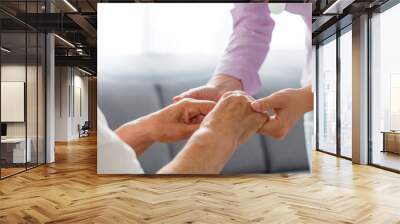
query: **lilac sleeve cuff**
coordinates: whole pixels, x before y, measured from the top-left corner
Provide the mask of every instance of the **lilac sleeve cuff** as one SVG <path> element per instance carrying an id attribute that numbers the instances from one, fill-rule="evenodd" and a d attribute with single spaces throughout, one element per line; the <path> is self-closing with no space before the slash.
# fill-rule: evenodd
<path id="1" fill-rule="evenodd" d="M 264 3 L 241 3 L 235 4 L 235 8 L 231 11 L 233 19 L 233 32 L 231 35 L 229 43 L 225 50 L 225 52 L 215 71 L 215 75 L 221 74 L 228 75 L 241 80 L 244 90 L 250 94 L 254 94 L 261 88 L 261 82 L 258 72 L 268 52 L 274 26 L 274 22 L 270 16 L 268 4 Z"/>
<path id="2" fill-rule="evenodd" d="M 227 61 L 223 61 L 221 62 L 220 62 L 216 69 L 214 74 L 216 75 L 221 74 L 227 75 L 237 79 L 241 81 L 243 86 L 243 90 L 249 94 L 252 95 L 256 94 L 257 92 L 261 87 L 261 81 L 259 76 L 258 73 L 250 70 L 245 70 L 247 69 L 246 67 L 236 63 Z"/>

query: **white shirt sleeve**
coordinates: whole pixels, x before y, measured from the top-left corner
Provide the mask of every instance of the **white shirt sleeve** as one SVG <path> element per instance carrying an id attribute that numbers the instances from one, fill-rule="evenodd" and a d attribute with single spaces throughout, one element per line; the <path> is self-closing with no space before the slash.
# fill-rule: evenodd
<path id="1" fill-rule="evenodd" d="M 129 145 L 124 142 L 116 135 L 114 131 L 109 128 L 106 119 L 100 109 L 98 107 L 97 112 L 98 121 L 97 119 L 97 174 L 143 174 L 144 172 L 138 160 L 135 152 Z"/>

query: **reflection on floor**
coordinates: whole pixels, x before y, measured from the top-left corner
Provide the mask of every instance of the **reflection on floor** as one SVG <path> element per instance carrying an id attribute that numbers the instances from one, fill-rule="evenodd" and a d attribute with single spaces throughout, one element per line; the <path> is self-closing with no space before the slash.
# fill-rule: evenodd
<path id="1" fill-rule="evenodd" d="M 341 155 L 348 158 L 352 158 L 352 148 L 346 147 L 342 147 L 341 150 Z"/>
<path id="2" fill-rule="evenodd" d="M 25 170 L 25 167 L 21 168 L 1 168 L 1 177 L 3 178 L 17 173 Z"/>
<path id="3" fill-rule="evenodd" d="M 90 137 L 66 144 L 56 144 L 56 163 L 45 165 L 0 181 L 0 223 L 61 223 L 214 223 L 397 223 L 400 219 L 400 200 L 394 200 L 400 197 L 400 175 L 373 167 L 353 164 L 349 161 L 319 152 L 313 152 L 313 173 L 277 174 L 270 175 L 210 176 L 146 176 L 124 175 L 96 175 L 96 138 Z"/>
<path id="4" fill-rule="evenodd" d="M 373 164 L 375 164 L 393 169 L 398 170 L 400 171 L 400 155 L 398 154 L 393 153 L 389 152 L 383 152 L 376 150 L 373 154 Z"/>
<path id="5" fill-rule="evenodd" d="M 37 166 L 37 164 L 35 163 L 27 163 L 26 167 L 25 164 L 21 164 L 15 165 L 16 164 L 3 165 L 5 166 L 1 168 L 1 178 L 4 178 L 18 173 Z"/>

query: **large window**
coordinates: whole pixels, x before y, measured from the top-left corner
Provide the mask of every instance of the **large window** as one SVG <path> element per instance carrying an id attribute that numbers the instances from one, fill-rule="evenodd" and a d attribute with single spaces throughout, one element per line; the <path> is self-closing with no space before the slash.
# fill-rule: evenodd
<path id="1" fill-rule="evenodd" d="M 340 37 L 340 155 L 349 158 L 353 157 L 352 156 L 352 38 L 351 25 L 345 29 Z"/>
<path id="2" fill-rule="evenodd" d="M 318 148 L 319 150 L 335 154 L 347 158 L 352 158 L 352 27 L 350 24 L 339 32 L 340 36 L 335 35 L 320 43 L 318 49 L 318 139 Z"/>
<path id="3" fill-rule="evenodd" d="M 400 171 L 400 65 L 399 61 L 400 55 L 400 34 L 397 27 L 400 20 L 400 4 L 394 5 L 395 1 L 390 1 L 374 9 L 373 16 L 369 18 L 368 32 L 363 33 L 359 38 L 369 40 L 368 49 L 361 49 L 369 52 L 368 63 L 365 63 L 365 69 L 368 73 L 369 86 L 364 86 L 360 88 L 368 88 L 368 104 L 369 122 L 368 126 L 369 140 L 368 144 L 369 152 L 369 163 L 393 170 Z M 318 84 L 317 101 L 317 138 L 317 145 L 319 150 L 335 154 L 339 156 L 352 159 L 352 142 L 352 107 L 353 103 L 352 84 L 353 76 L 352 71 L 353 51 L 352 44 L 353 40 L 352 33 L 352 24 L 336 32 L 339 37 L 331 37 L 318 44 L 317 80 Z"/>
<path id="4" fill-rule="evenodd" d="M 0 160 L 0 178 L 4 178 L 37 166 L 45 162 L 45 36 L 44 34 L 6 14 L 0 13 L 0 20 L 7 20 L 7 23 L 0 21 L 0 40 L 1 50 L 0 65 L 1 69 L 0 78 L 1 86 L 0 109 L 1 113 L 0 117 L 1 129 Z M 33 2 L 19 2 L 18 5 L 20 12 L 38 13 L 42 11 L 43 0 Z M 0 7 L 4 4 L 12 4 L 12 2 L 1 2 Z"/>
<path id="5" fill-rule="evenodd" d="M 372 142 L 370 156 L 371 161 L 373 164 L 396 170 L 400 170 L 400 65 L 399 61 L 400 43 L 400 34 L 398 28 L 398 23 L 400 20 L 400 5 L 397 5 L 381 13 L 376 14 L 371 18 L 372 48 L 372 64 L 371 82 L 370 115 L 371 124 L 370 134 Z"/>
<path id="6" fill-rule="evenodd" d="M 320 150 L 332 153 L 336 153 L 336 81 L 336 77 L 337 73 L 336 64 L 337 59 L 336 58 L 336 40 L 334 38 L 326 43 L 319 46 L 318 51 L 318 120 L 318 147 Z"/>

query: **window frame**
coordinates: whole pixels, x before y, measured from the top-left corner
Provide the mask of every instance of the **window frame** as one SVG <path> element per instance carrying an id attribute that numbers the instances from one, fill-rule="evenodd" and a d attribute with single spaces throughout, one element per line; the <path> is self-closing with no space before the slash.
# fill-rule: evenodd
<path id="1" fill-rule="evenodd" d="M 368 30 L 367 34 L 368 42 L 368 70 L 367 68 L 368 76 L 368 97 L 367 95 L 368 101 L 368 109 L 367 113 L 368 119 L 368 154 L 367 152 L 368 157 L 367 159 L 368 165 L 379 168 L 385 170 L 397 173 L 400 173 L 400 170 L 395 169 L 393 168 L 378 164 L 373 162 L 373 144 L 372 115 L 373 117 L 372 108 L 373 103 L 372 100 L 373 89 L 372 87 L 373 69 L 372 67 L 373 63 L 372 56 L 373 52 L 372 48 L 373 42 L 372 34 L 373 30 L 372 25 L 372 20 L 375 15 L 384 13 L 386 11 L 400 4 L 400 0 L 389 0 L 377 7 L 368 11 Z"/>
<path id="2" fill-rule="evenodd" d="M 23 29 L 13 32 L 4 31 L 0 29 L 0 46 L 1 44 L 3 33 L 20 33 L 25 35 L 25 57 L 25 84 L 24 91 L 25 89 L 24 98 L 24 125 L 25 133 L 24 137 L 25 141 L 25 164 L 24 169 L 8 175 L 3 176 L 2 169 L 3 169 L 0 165 L 0 181 L 7 178 L 40 166 L 47 163 L 47 42 L 48 44 L 47 36 L 47 32 L 44 32 L 35 28 L 13 16 L 8 12 L 3 10 L 4 13 L 22 24 Z M 28 77 L 27 79 L 28 71 L 28 34 L 32 34 L 36 36 L 36 46 L 35 50 L 36 54 L 36 59 L 34 63 L 36 67 L 35 71 L 36 79 L 36 90 L 34 94 L 36 98 L 36 122 L 34 122 L 36 126 L 36 136 L 32 137 L 36 139 L 37 143 L 36 148 L 36 162 L 33 164 L 27 161 L 28 124 L 27 107 L 27 89 Z M 39 41 L 41 41 L 42 47 L 41 51 L 44 62 L 42 65 L 42 71 L 41 71 L 43 86 L 42 101 L 43 105 L 41 105 L 44 113 L 42 119 L 43 129 L 43 140 L 42 151 L 44 155 L 41 155 L 43 162 L 39 162 L 39 145 L 38 141 L 39 137 L 39 88 L 39 83 L 38 78 L 39 72 L 38 68 L 39 64 Z M 0 83 L 1 81 L 1 69 L 3 65 L 2 53 L 0 53 Z M 40 1 L 35 0 L 37 13 L 38 13 L 38 5 Z M 44 12 L 48 12 L 48 7 L 46 7 Z M 25 10 L 27 13 L 27 6 L 25 3 Z M 0 159 L 1 157 L 1 143 L 0 145 Z M 42 38 L 38 39 L 40 35 Z M 1 110 L 1 103 L 0 105 L 0 112 Z M 1 91 L 1 84 L 0 89 Z"/>
<path id="3" fill-rule="evenodd" d="M 340 88 L 341 80 L 341 67 L 340 60 L 341 62 L 340 48 L 341 36 L 348 32 L 352 32 L 352 23 L 350 23 L 335 32 L 335 33 L 320 41 L 316 45 L 316 91 L 316 112 L 317 110 L 316 117 L 316 150 L 320 152 L 326 153 L 331 155 L 346 159 L 347 160 L 352 160 L 352 158 L 342 155 L 341 151 L 341 121 L 340 114 L 341 110 L 340 106 L 341 100 L 340 94 L 341 92 Z M 332 41 L 336 41 L 336 98 L 336 152 L 334 153 L 330 152 L 319 147 L 319 116 L 320 116 L 318 112 L 320 107 L 320 96 L 319 83 L 320 79 L 319 68 L 319 49 L 321 45 L 328 43 Z"/>

